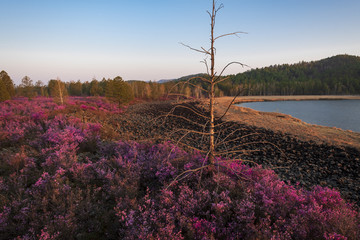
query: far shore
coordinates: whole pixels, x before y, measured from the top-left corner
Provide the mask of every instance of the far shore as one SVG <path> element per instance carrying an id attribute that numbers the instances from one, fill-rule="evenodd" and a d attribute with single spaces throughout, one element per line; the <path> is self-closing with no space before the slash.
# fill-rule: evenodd
<path id="1" fill-rule="evenodd" d="M 240 96 L 235 99 L 234 104 L 249 102 L 270 101 L 294 101 L 315 100 L 360 100 L 360 95 L 295 95 L 283 96 L 278 95 L 274 96 Z M 220 97 L 216 99 L 219 103 L 231 102 L 232 101 L 234 97 Z"/>
<path id="2" fill-rule="evenodd" d="M 240 96 L 235 99 L 234 104 L 248 102 L 254 102 L 273 101 L 296 101 L 317 100 L 360 100 L 360 95 L 301 95 L 281 96 L 277 95 L 275 96 Z M 220 97 L 216 99 L 218 100 L 216 101 L 226 102 L 231 101 L 235 98 L 233 97 Z"/>

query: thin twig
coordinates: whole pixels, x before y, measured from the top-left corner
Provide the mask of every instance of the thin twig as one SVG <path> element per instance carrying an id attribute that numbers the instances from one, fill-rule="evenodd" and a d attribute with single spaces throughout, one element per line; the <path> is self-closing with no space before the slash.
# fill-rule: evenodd
<path id="1" fill-rule="evenodd" d="M 232 65 L 235 64 L 241 65 L 243 67 L 249 67 L 248 65 L 235 61 L 228 63 L 222 70 L 220 74 L 219 74 L 215 80 L 215 82 L 217 82 L 227 68 Z"/>
<path id="2" fill-rule="evenodd" d="M 229 143 L 237 141 L 247 137 L 255 135 L 259 135 L 259 133 L 251 133 L 253 134 L 249 134 L 239 137 L 237 137 L 237 138 L 226 141 L 225 141 L 228 137 L 230 134 L 225 137 L 227 138 L 224 138 L 219 144 L 218 142 L 218 146 L 225 145 Z"/>
<path id="3" fill-rule="evenodd" d="M 205 125 L 206 127 L 206 125 L 198 123 L 198 122 L 193 121 L 186 117 L 179 115 L 172 114 L 168 113 L 170 114 L 161 115 L 157 117 L 152 120 L 153 122 L 159 120 L 157 119 L 164 118 L 173 117 L 182 119 L 190 123 L 198 126 L 203 128 Z"/>
<path id="4" fill-rule="evenodd" d="M 210 135 L 210 133 L 202 132 L 194 130 L 187 129 L 183 128 L 179 128 L 175 130 L 170 133 L 170 135 L 172 135 L 178 132 L 180 132 L 184 131 L 188 133 L 192 133 L 202 135 Z"/>
<path id="5" fill-rule="evenodd" d="M 248 150 L 242 149 L 244 150 L 232 150 L 228 151 L 230 150 L 220 152 L 216 152 L 215 154 L 216 156 L 220 156 L 224 154 L 240 153 L 242 153 L 246 154 L 252 152 L 258 152 L 262 150 L 258 149 L 252 150 Z"/>
<path id="6" fill-rule="evenodd" d="M 237 159 L 230 159 L 226 160 L 222 160 L 218 162 L 221 163 L 227 163 L 239 161 L 242 162 L 247 162 L 252 163 L 258 166 L 259 166 L 259 164 L 251 160 Z"/>
<path id="7" fill-rule="evenodd" d="M 178 179 L 179 178 L 183 175 L 187 173 L 192 173 L 200 170 L 209 166 L 207 165 L 194 169 L 190 169 L 185 171 L 180 174 L 167 186 L 166 190 L 175 183 Z"/>
<path id="8" fill-rule="evenodd" d="M 200 61 L 203 62 L 205 64 L 207 72 L 207 75 L 210 75 L 209 70 L 209 69 L 206 59 L 202 60 L 204 61 Z"/>
<path id="9" fill-rule="evenodd" d="M 207 51 L 203 49 L 205 48 L 202 48 L 202 50 L 194 48 L 181 42 L 180 43 L 180 44 L 194 51 L 195 51 L 205 54 L 209 55 L 211 54 Z"/>
<path id="10" fill-rule="evenodd" d="M 243 180 L 249 181 L 250 179 L 240 176 L 239 175 L 238 173 L 237 173 L 232 169 L 224 165 L 221 165 L 219 166 L 225 168 L 231 172 L 240 179 Z"/>
<path id="11" fill-rule="evenodd" d="M 242 93 L 242 92 L 241 88 L 232 100 L 228 106 L 226 110 L 223 114 L 218 120 L 217 118 L 217 121 L 221 121 L 223 117 L 227 114 L 230 108 L 233 104 L 238 96 Z"/>

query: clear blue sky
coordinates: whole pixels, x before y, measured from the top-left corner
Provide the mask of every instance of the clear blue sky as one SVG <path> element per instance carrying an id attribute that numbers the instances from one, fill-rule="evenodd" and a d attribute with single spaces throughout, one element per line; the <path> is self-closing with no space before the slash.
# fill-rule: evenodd
<path id="1" fill-rule="evenodd" d="M 34 81 L 40 80 L 45 83 L 57 77 L 64 81 L 76 80 L 89 81 L 94 77 L 100 81 L 103 77 L 112 78 L 119 75 L 126 80 L 155 80 L 173 78 L 206 71 L 202 63 L 203 55 L 183 47 L 179 41 L 197 48 L 209 48 L 209 18 L 206 11 L 211 8 L 211 0 L 63 0 L 0 0 L 0 70 L 5 70 L 17 85 L 26 74 Z M 316 60 L 340 54 L 360 55 L 360 0 L 217 0 L 225 5 L 217 16 L 216 35 L 240 30 L 248 33 L 240 36 L 221 39 L 217 41 L 217 70 L 230 61 L 239 61 L 254 68 L 278 64 Z M 246 71 L 236 65 L 228 69 L 228 74 Z"/>

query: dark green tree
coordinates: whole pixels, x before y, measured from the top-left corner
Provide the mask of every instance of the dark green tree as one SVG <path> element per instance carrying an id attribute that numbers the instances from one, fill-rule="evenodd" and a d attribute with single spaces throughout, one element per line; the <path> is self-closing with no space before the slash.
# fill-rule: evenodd
<path id="1" fill-rule="evenodd" d="M 90 83 L 90 95 L 93 96 L 100 96 L 102 92 L 101 86 L 100 86 L 99 82 L 95 79 L 93 79 Z"/>
<path id="2" fill-rule="evenodd" d="M 0 74 L 0 78 L 3 83 L 5 86 L 6 90 L 8 93 L 11 99 L 15 94 L 15 88 L 12 80 L 9 76 L 5 71 L 1 71 Z"/>
<path id="3" fill-rule="evenodd" d="M 124 81 L 119 75 L 112 80 L 108 80 L 106 88 L 106 97 L 112 101 L 116 102 L 120 105 L 127 103 L 134 99 L 134 94 L 132 89 L 129 84 Z"/>
<path id="4" fill-rule="evenodd" d="M 10 99 L 11 97 L 6 87 L 6 86 L 1 78 L 0 79 L 0 102 Z"/>
<path id="5" fill-rule="evenodd" d="M 88 81 L 86 81 L 82 83 L 82 95 L 84 96 L 88 96 L 92 95 L 90 93 L 90 82 Z"/>
<path id="6" fill-rule="evenodd" d="M 33 83 L 33 81 L 29 78 L 31 77 L 25 76 L 22 80 L 20 85 L 20 89 L 21 95 L 28 98 L 29 100 L 33 98 L 36 94 L 35 89 Z"/>
<path id="7" fill-rule="evenodd" d="M 82 84 L 79 79 L 77 82 L 71 81 L 68 86 L 69 92 L 68 90 L 69 94 L 69 95 L 74 96 L 81 96 L 82 94 Z"/>
<path id="8" fill-rule="evenodd" d="M 42 81 L 38 80 L 35 84 L 35 91 L 38 96 L 48 96 L 46 89 L 46 86 L 44 85 Z"/>

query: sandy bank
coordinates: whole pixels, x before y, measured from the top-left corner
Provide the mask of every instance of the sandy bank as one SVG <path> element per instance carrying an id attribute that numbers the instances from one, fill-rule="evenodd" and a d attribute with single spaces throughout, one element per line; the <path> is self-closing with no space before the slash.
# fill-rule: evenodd
<path id="1" fill-rule="evenodd" d="M 334 145 L 351 146 L 360 149 L 360 133 L 354 132 L 347 130 L 347 131 L 337 128 L 309 124 L 302 121 L 289 115 L 279 113 L 261 112 L 246 108 L 232 105 L 229 110 L 228 114 L 224 118 L 225 121 L 232 121 L 280 132 L 293 135 L 304 141 L 308 141 L 312 140 L 321 143 L 326 143 Z M 236 103 L 254 101 L 274 101 L 297 100 L 321 100 L 330 99 L 334 100 L 347 99 L 360 99 L 360 96 L 249 96 L 247 97 L 239 97 L 236 101 Z M 217 116 L 222 116 L 230 102 L 232 101 L 233 97 L 222 97 L 216 99 L 215 109 Z"/>
<path id="2" fill-rule="evenodd" d="M 241 96 L 236 99 L 235 103 L 251 102 L 266 101 L 287 101 L 292 100 L 292 101 L 313 100 L 360 100 L 360 95 L 295 95 L 291 96 Z M 217 98 L 217 101 L 222 102 L 231 102 L 233 99 L 233 97 L 220 97 L 222 98 Z"/>

